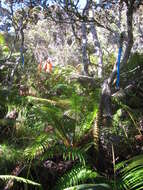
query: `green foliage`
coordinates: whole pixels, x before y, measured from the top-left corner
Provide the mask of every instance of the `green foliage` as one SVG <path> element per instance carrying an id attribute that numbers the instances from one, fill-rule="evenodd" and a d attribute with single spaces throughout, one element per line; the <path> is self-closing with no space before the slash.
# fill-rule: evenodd
<path id="1" fill-rule="evenodd" d="M 129 63 L 125 65 L 122 70 L 121 77 L 121 84 L 123 84 L 123 85 L 127 83 L 127 81 L 134 81 L 138 87 L 141 85 L 143 85 L 141 77 L 142 75 L 143 66 L 142 68 L 143 58 L 143 54 L 137 52 L 133 54 L 132 54 L 128 62 Z M 136 98 L 136 94 L 134 97 Z M 134 95 L 132 94 L 131 94 L 132 96 Z"/>
<path id="2" fill-rule="evenodd" d="M 89 137 L 88 140 L 83 141 L 84 137 L 88 134 L 92 127 L 94 123 L 98 113 L 99 91 L 89 94 L 87 98 L 84 93 L 79 96 L 79 92 L 76 85 L 70 88 L 71 83 L 59 83 L 57 80 L 54 85 L 53 93 L 59 91 L 63 94 L 59 96 L 57 94 L 53 99 L 51 94 L 49 94 L 49 99 L 43 97 L 45 96 L 43 92 L 42 97 L 34 97 L 30 96 L 26 97 L 20 97 L 18 94 L 14 96 L 14 90 L 9 96 L 7 103 L 9 112 L 15 108 L 18 110 L 19 114 L 18 118 L 20 126 L 14 139 L 15 143 L 21 143 L 24 150 L 23 153 L 20 149 L 15 152 L 16 148 L 14 147 L 10 147 L 11 151 L 4 151 L 7 155 L 11 156 L 8 161 L 14 159 L 18 160 L 31 161 L 34 163 L 38 160 L 39 162 L 49 159 L 53 159 L 58 156 L 64 160 L 69 160 L 75 163 L 79 162 L 81 164 L 73 167 L 68 171 L 59 179 L 55 188 L 61 190 L 68 187 L 71 187 L 71 189 L 110 189 L 110 185 L 108 185 L 112 182 L 106 179 L 99 176 L 97 172 L 85 167 L 87 163 L 88 157 L 88 151 L 93 145 L 92 138 Z M 114 127 L 117 126 L 120 118 L 120 109 L 114 116 Z M 116 182 L 120 187 L 124 187 L 123 183 L 119 177 Z M 122 105 L 121 102 L 121 107 L 127 111 L 132 111 L 127 107 Z M 69 97 L 68 90 L 72 92 Z M 98 132 L 96 127 L 96 134 L 100 133 Z M 6 158 L 3 153 L 3 158 L 6 159 Z M 15 154 L 12 158 L 12 153 Z M 113 128 L 112 131 L 111 136 L 113 133 Z M 24 140 L 25 137 L 28 140 Z M 22 132 L 23 128 L 25 130 Z M 100 137 L 97 135 L 98 139 Z M 95 144 L 97 145 L 97 141 Z M 70 186 L 74 186 L 73 188 Z M 92 186 L 91 181 L 93 184 Z"/>
<path id="3" fill-rule="evenodd" d="M 96 66 L 98 66 L 97 61 L 98 63 L 98 57 L 97 56 L 91 55 L 90 58 L 91 63 Z"/>
<path id="4" fill-rule="evenodd" d="M 73 69 L 69 67 L 64 68 L 62 67 L 54 67 L 54 69 L 50 74 L 46 73 L 43 71 L 40 73 L 38 73 L 38 69 L 36 64 L 34 63 L 33 62 L 33 66 L 26 65 L 28 66 L 25 69 L 26 77 L 24 77 L 23 82 L 24 83 L 25 83 L 25 79 L 27 80 L 26 84 L 28 87 L 32 87 L 36 92 L 36 94 L 42 98 L 48 98 L 54 95 L 62 98 L 70 97 L 71 93 L 76 90 L 75 89 L 74 86 L 70 85 L 70 82 L 69 77 L 73 71 L 74 67 Z M 28 57 L 27 56 L 27 60 L 29 63 L 29 59 L 32 59 Z M 31 72 L 33 72 L 33 68 L 35 72 L 33 73 L 31 75 Z M 28 75 L 29 73 L 30 75 L 30 76 Z M 26 79 L 27 77 L 28 79 L 28 80 Z"/>
<path id="5" fill-rule="evenodd" d="M 99 178 L 101 183 L 97 183 L 91 184 L 92 183 L 86 184 L 81 184 L 87 181 L 86 180 L 91 178 L 93 181 L 94 177 L 96 182 L 96 178 L 100 177 L 99 174 L 88 169 L 83 167 L 77 166 L 70 171 L 61 178 L 58 183 L 56 187 L 57 189 L 61 189 L 66 188 L 65 190 L 73 190 L 92 189 L 102 189 L 100 190 L 109 189 L 128 190 L 128 189 L 132 190 L 136 189 L 141 190 L 143 186 L 143 155 L 138 155 L 126 161 L 121 162 L 116 165 L 115 168 L 116 176 L 115 180 L 116 186 L 113 187 L 113 182 L 105 179 Z M 77 186 L 69 187 L 73 185 Z M 81 185 L 76 185 L 76 184 L 80 184 Z M 102 180 L 103 182 L 102 184 L 101 182 Z"/>
<path id="6" fill-rule="evenodd" d="M 114 102 L 119 106 L 125 111 L 126 111 L 126 112 L 128 115 L 130 119 L 133 124 L 133 125 L 140 134 L 140 131 L 137 123 L 137 119 L 133 110 L 128 106 L 115 98 L 114 97 Z M 120 118 L 121 113 L 121 109 L 119 109 L 116 114 L 115 116 L 114 114 L 114 122 L 113 123 L 115 127 L 117 125 L 117 121 L 118 123 Z M 128 121 L 129 123 L 129 118 Z"/>
<path id="7" fill-rule="evenodd" d="M 130 72 L 130 70 L 131 70 L 137 67 L 138 66 L 142 66 L 143 58 L 143 54 L 141 54 L 137 52 L 133 54 L 132 54 L 129 60 L 128 64 L 126 64 L 125 68 L 122 70 Z"/>
<path id="8" fill-rule="evenodd" d="M 66 190 L 87 189 L 89 190 L 94 189 L 115 189 L 142 189 L 143 169 L 143 156 L 141 155 L 120 163 L 116 167 L 116 174 L 113 181 L 113 173 L 112 158 L 107 156 L 112 154 L 111 149 L 111 141 L 114 140 L 116 158 L 119 162 L 122 157 L 117 156 L 119 151 L 126 158 L 125 154 L 129 146 L 136 151 L 132 152 L 127 155 L 128 157 L 139 152 L 136 152 L 137 147 L 134 140 L 132 144 L 124 138 L 122 128 L 125 124 L 129 125 L 128 130 L 132 127 L 131 123 L 135 126 L 135 130 L 141 133 L 138 127 L 138 118 L 136 118 L 133 110 L 122 102 L 115 102 L 118 106 L 118 110 L 113 110 L 116 112 L 113 117 L 113 126 L 107 128 L 102 125 L 102 114 L 98 108 L 100 100 L 99 101 L 101 82 L 109 75 L 117 59 L 112 49 L 111 45 L 114 41 L 108 32 L 104 33 L 105 43 L 102 35 L 98 35 L 101 42 L 101 47 L 105 46 L 103 51 L 103 78 L 96 81 L 99 88 L 93 87 L 86 80 L 82 85 L 76 80 L 72 80 L 74 74 L 81 74 L 81 48 L 76 41 L 71 31 L 71 27 L 65 23 L 55 23 L 48 18 L 46 21 L 47 14 L 51 12 L 53 16 L 67 18 L 60 6 L 53 6 L 46 4 L 48 10 L 34 5 L 34 1 L 25 4 L 23 0 L 22 6 L 17 3 L 18 9 L 12 4 L 10 13 L 14 9 L 12 20 L 13 27 L 17 33 L 18 42 L 13 44 L 15 36 L 11 36 L 11 32 L 6 35 L 0 34 L 0 60 L 4 60 L 10 52 L 10 47 L 12 47 L 12 55 L 6 64 L 3 62 L 0 68 L 0 119 L 5 119 L 7 113 L 16 110 L 18 114 L 17 118 L 12 120 L 12 125 L 0 122 L 0 164 L 1 174 L 5 174 L 10 173 L 17 163 L 29 165 L 21 172 L 24 177 L 26 173 L 33 181 L 39 181 L 49 187 L 43 188 L 52 190 L 55 182 L 55 190 L 67 188 Z M 136 86 L 141 87 L 142 81 L 139 77 L 142 73 L 142 68 L 143 56 L 138 53 L 131 56 L 130 60 L 123 69 L 123 73 L 121 73 L 121 80 L 129 82 L 140 80 Z M 19 63 L 14 73 L 13 84 L 9 92 L 9 86 L 13 69 L 20 55 L 19 49 L 21 41 L 20 28 L 23 27 L 24 37 L 24 58 L 25 63 L 23 69 Z M 87 47 L 90 58 L 89 72 L 96 77 L 98 57 L 94 54 L 95 49 L 91 42 Z M 52 58 L 54 67 L 51 73 L 42 72 L 38 72 L 37 64 L 48 57 Z M 5 175 L 1 175 L 0 179 L 5 181 L 12 180 L 38 186 L 40 188 L 40 184 L 20 177 Z M 110 145 L 101 147 L 107 152 L 107 155 L 102 155 L 98 167 L 97 162 L 98 157 L 96 152 L 101 150 L 98 147 L 99 139 Z M 80 19 L 77 25 L 73 26 L 74 31 L 80 37 Z M 20 96 L 20 86 L 26 87 L 26 92 L 24 96 Z M 108 8 L 106 13 L 109 20 L 117 21 L 108 17 L 113 15 Z M 49 160 L 54 163 L 54 167 L 42 163 Z M 4 14 L 9 14 L 9 5 L 5 4 L 8 9 L 3 8 Z M 102 21 L 102 11 L 98 14 L 96 19 Z M 121 119 L 123 109 L 126 113 L 126 118 Z M 101 126 L 103 126 L 103 136 L 100 137 Z M 137 100 L 135 92 L 133 98 L 135 103 Z M 90 27 L 87 27 L 87 38 L 89 33 Z M 133 140 L 135 135 L 129 135 Z M 114 21 L 113 29 L 116 30 Z M 97 151 L 93 150 L 93 144 Z M 140 95 L 142 99 L 142 89 Z M 69 165 L 64 164 L 68 161 Z M 120 150 L 118 144 L 121 144 Z M 30 7 L 26 8 L 29 3 Z M 61 161 L 64 166 L 60 165 Z M 99 172 L 94 169 L 98 168 Z M 107 52 L 110 48 L 111 52 Z M 57 177 L 59 179 L 56 184 Z M 113 184 L 117 184 L 117 188 Z M 76 7 L 72 6 L 73 10 Z M 102 176 L 97 173 L 103 174 Z M 121 137 L 120 139 L 115 137 Z M 50 180 L 51 186 L 49 184 Z"/>
<path id="9" fill-rule="evenodd" d="M 0 104 L 0 119 L 4 118 L 6 115 L 8 111 L 8 109 L 6 105 L 2 104 Z"/>
<path id="10" fill-rule="evenodd" d="M 86 155 L 84 151 L 79 149 L 80 148 L 65 148 L 65 150 L 63 152 L 63 158 L 66 160 L 71 160 L 76 161 L 78 158 L 79 163 L 80 162 L 84 167 L 86 163 L 85 157 L 86 159 Z"/>
<path id="11" fill-rule="evenodd" d="M 1 169 L 3 168 L 5 171 L 6 173 L 9 168 L 11 164 L 12 165 L 15 164 L 15 160 L 23 160 L 23 150 L 17 147 L 12 144 L 13 145 L 9 145 L 8 142 L 3 142 L 0 147 L 0 161 Z"/>
<path id="12" fill-rule="evenodd" d="M 105 62 L 104 71 L 103 69 L 104 72 L 105 77 L 113 68 L 113 66 L 115 63 L 117 58 L 116 58 L 114 53 L 107 53 L 109 54 L 104 54 L 103 59 L 104 64 Z"/>
<path id="13" fill-rule="evenodd" d="M 117 135 L 124 137 L 125 136 L 127 137 L 126 129 L 125 129 L 122 127 L 120 126 L 127 126 L 131 125 L 131 123 L 128 117 L 127 118 L 123 120 L 124 119 L 120 119 L 122 118 L 122 113 L 124 110 L 125 109 L 121 108 L 120 109 L 119 108 L 115 114 L 114 113 L 113 119 L 113 123 L 112 121 L 113 127 L 113 128 L 112 132 Z"/>
<path id="14" fill-rule="evenodd" d="M 116 61 L 116 58 L 114 53 L 107 53 L 109 54 L 104 54 L 103 57 L 103 64 L 104 62 L 103 68 L 103 72 L 104 76 L 108 76 L 108 73 L 112 70 L 113 66 Z M 94 76 L 97 76 L 98 59 L 98 56 L 96 56 L 92 54 L 90 56 L 90 61 L 92 65 L 93 68 L 96 69 L 96 75 Z"/>
<path id="15" fill-rule="evenodd" d="M 76 133 L 76 135 L 78 138 L 79 139 L 91 129 L 94 121 L 96 117 L 98 111 L 97 106 L 99 105 L 95 105 L 94 109 L 91 113 L 87 113 L 89 114 L 85 117 L 84 116 L 83 122 L 82 120 L 80 126 L 82 127 L 77 126 Z"/>
<path id="16" fill-rule="evenodd" d="M 27 184 L 41 187 L 41 184 L 35 182 L 21 177 L 19 177 L 12 175 L 0 175 L 0 180 L 6 181 L 9 180 L 13 180 L 17 182 L 19 182 L 22 183 L 20 182 Z"/>
<path id="17" fill-rule="evenodd" d="M 4 56 L 3 55 L 4 46 L 5 42 L 4 37 L 1 33 L 0 35 L 0 57 Z"/>
<path id="18" fill-rule="evenodd" d="M 82 183 L 90 179 L 93 179 L 100 175 L 97 172 L 93 171 L 90 169 L 86 167 L 84 167 L 80 165 L 75 165 L 68 173 L 64 174 L 64 176 L 60 178 L 60 179 L 57 183 L 57 185 L 53 188 L 58 190 L 60 190 L 73 185 L 77 185 L 78 183 Z"/>
<path id="19" fill-rule="evenodd" d="M 38 129 L 41 134 L 43 128 L 44 131 L 44 127 L 43 123 L 47 124 L 47 128 L 48 130 L 48 125 L 51 125 L 52 129 L 52 133 L 50 133 L 46 135 L 42 135 L 38 136 L 30 146 L 26 148 L 25 153 L 25 155 L 29 160 L 34 158 L 43 154 L 49 157 L 59 154 L 63 156 L 65 160 L 66 159 L 72 160 L 76 160 L 78 159 L 84 166 L 85 164 L 85 156 L 84 149 L 83 147 L 83 151 L 78 148 L 74 147 L 78 142 L 78 145 L 80 141 L 80 137 L 84 137 L 82 136 L 87 133 L 91 126 L 96 114 L 96 109 L 91 113 L 89 114 L 88 119 L 83 122 L 79 125 L 75 123 L 71 124 L 72 119 L 70 118 L 66 119 L 63 115 L 62 110 L 59 109 L 54 106 L 49 104 L 49 106 L 37 104 L 37 105 L 31 107 L 25 119 L 26 119 L 26 123 L 30 126 L 31 124 L 37 131 Z M 77 96 L 75 101 L 75 97 L 74 99 L 74 103 L 71 110 L 72 110 L 73 114 L 80 114 L 81 110 L 80 112 L 81 107 L 77 105 L 81 105 L 80 102 L 81 98 L 80 100 Z M 56 146 L 56 141 L 59 145 L 58 152 L 53 149 L 53 153 L 50 145 L 51 143 L 53 148 L 53 146 L 54 142 Z M 44 154 L 46 150 L 50 153 Z M 82 147 L 82 143 L 80 146 Z M 76 105 L 75 103 L 76 100 Z M 33 126 L 32 124 L 33 121 Z"/>
<path id="20" fill-rule="evenodd" d="M 4 36 L 1 34 L 0 35 L 0 45 L 3 45 L 5 42 Z"/>
<path id="21" fill-rule="evenodd" d="M 101 124 L 100 114 L 98 108 L 99 104 L 100 88 L 94 90 L 89 87 L 84 87 L 76 81 L 70 79 L 72 75 L 77 72 L 76 68 L 72 66 L 67 66 L 63 67 L 55 66 L 51 74 L 43 72 L 38 73 L 37 68 L 37 63 L 33 58 L 29 50 L 25 55 L 25 68 L 21 69 L 20 65 L 14 78 L 14 84 L 10 93 L 7 89 L 7 87 L 1 87 L 0 94 L 0 107 L 1 117 L 4 118 L 7 112 L 9 112 L 15 109 L 18 111 L 18 117 L 15 123 L 15 132 L 12 139 L 9 135 L 7 144 L 3 139 L 6 139 L 6 136 L 1 138 L 0 154 L 1 154 L 0 162 L 3 173 L 8 173 L 16 162 L 22 161 L 24 163 L 29 163 L 29 168 L 27 174 L 39 180 L 30 170 L 38 166 L 43 164 L 42 162 L 48 159 L 53 160 L 57 166 L 59 161 L 65 162 L 65 161 L 69 160 L 71 164 L 71 167 L 64 170 L 60 173 L 58 170 L 54 173 L 51 165 L 46 175 L 57 175 L 53 180 L 59 179 L 54 188 L 58 190 L 63 190 L 64 188 L 73 189 L 112 189 L 113 181 L 99 175 L 97 171 L 91 169 L 85 166 L 89 163 L 91 168 L 97 167 L 97 165 L 92 165 L 90 150 L 94 154 L 93 159 L 96 160 L 97 156 L 92 148 L 93 148 L 93 143 L 98 151 L 99 132 Z M 121 174 L 117 175 L 116 182 L 118 189 L 141 188 L 142 165 L 140 160 L 140 166 L 137 162 L 135 168 L 131 166 L 131 170 L 125 167 L 130 165 L 126 162 L 123 168 L 127 171 L 122 171 L 123 167 L 116 170 Z M 113 118 L 113 128 L 107 129 L 102 129 L 108 131 L 109 136 L 104 140 L 108 141 L 114 134 L 121 135 L 123 141 L 121 141 L 121 147 L 124 153 L 123 146 L 124 138 L 122 129 L 119 126 L 121 109 L 124 109 L 129 116 L 126 120 L 122 121 L 122 124 L 128 121 L 128 123 L 132 122 L 137 128 L 137 120 L 134 116 L 132 110 L 121 102 L 118 104 L 119 108 Z M 105 65 L 104 69 L 105 75 L 111 70 L 116 59 L 113 53 L 108 56 L 104 56 Z M 25 85 L 34 95 L 19 96 L 19 85 Z M 90 59 L 93 67 L 96 67 L 97 58 L 91 55 Z M 133 62 L 128 64 L 135 65 L 137 61 L 137 57 L 135 57 Z M 91 131 L 94 126 L 94 143 Z M 9 52 L 3 47 L 3 53 Z M 138 59 L 139 65 L 141 65 L 141 59 Z M 132 182 L 130 177 L 134 180 Z M 14 58 L 19 54 L 17 53 Z M 110 176 L 107 173 L 105 175 Z M 52 183 L 51 190 L 53 187 Z"/>
<path id="22" fill-rule="evenodd" d="M 118 187 L 117 189 L 122 190 L 128 190 L 128 189 L 132 190 L 136 189 L 137 190 L 141 190 L 143 186 L 143 155 L 138 155 L 126 161 L 124 161 L 116 165 L 116 169 L 117 177 L 119 176 Z"/>
<path id="23" fill-rule="evenodd" d="M 100 184 L 84 184 L 71 187 L 64 189 L 65 190 L 111 190 L 111 186 L 110 186 L 107 184 L 102 183 Z"/>
<path id="24" fill-rule="evenodd" d="M 5 36 L 2 34 L 0 34 L 0 57 L 4 58 L 3 57 L 9 53 L 9 49 L 7 45 L 6 46 Z M 0 59 L 1 59 L 2 58 L 0 58 Z"/>
<path id="25" fill-rule="evenodd" d="M 24 155 L 28 160 L 32 160 L 41 155 L 46 151 L 47 151 L 51 144 L 52 142 L 52 144 L 54 143 L 52 139 L 52 137 L 49 137 L 48 139 L 48 135 L 44 134 L 45 135 L 41 135 L 37 137 L 32 145 L 28 147 L 24 150 Z"/>

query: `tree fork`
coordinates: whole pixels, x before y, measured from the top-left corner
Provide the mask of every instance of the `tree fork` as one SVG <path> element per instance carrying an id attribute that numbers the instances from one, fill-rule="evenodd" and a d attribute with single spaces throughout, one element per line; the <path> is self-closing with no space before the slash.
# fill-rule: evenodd
<path id="1" fill-rule="evenodd" d="M 117 64 L 116 62 L 113 68 L 112 72 L 108 78 L 104 81 L 102 86 L 101 101 L 101 109 L 104 109 L 105 111 L 105 115 L 107 118 L 111 118 L 112 114 L 111 113 L 111 89 L 112 83 L 115 78 L 117 71 Z M 126 47 L 125 52 L 123 56 L 123 58 L 121 62 L 121 67 L 119 68 L 123 68 L 123 67 L 127 62 L 129 58 L 133 44 L 133 30 L 132 26 L 133 16 L 133 11 L 134 1 L 130 2 L 130 5 L 127 0 L 127 2 L 125 2 L 127 7 L 127 13 L 126 11 L 127 21 L 127 30 L 128 38 Z M 120 37 L 120 43 L 122 43 L 121 37 L 122 39 L 122 34 Z"/>

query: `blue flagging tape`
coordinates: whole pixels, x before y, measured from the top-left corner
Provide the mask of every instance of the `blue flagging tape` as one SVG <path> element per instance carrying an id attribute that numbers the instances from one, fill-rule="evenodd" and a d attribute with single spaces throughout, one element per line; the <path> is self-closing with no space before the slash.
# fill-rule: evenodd
<path id="1" fill-rule="evenodd" d="M 120 47 L 118 53 L 117 67 L 117 79 L 116 84 L 117 88 L 119 88 L 120 74 L 120 63 L 122 51 L 122 47 Z"/>
<path id="2" fill-rule="evenodd" d="M 22 65 L 24 68 L 24 57 L 22 48 L 20 48 L 21 56 Z"/>
<path id="3" fill-rule="evenodd" d="M 23 67 L 24 65 L 24 57 L 23 52 L 21 56 L 22 62 Z"/>

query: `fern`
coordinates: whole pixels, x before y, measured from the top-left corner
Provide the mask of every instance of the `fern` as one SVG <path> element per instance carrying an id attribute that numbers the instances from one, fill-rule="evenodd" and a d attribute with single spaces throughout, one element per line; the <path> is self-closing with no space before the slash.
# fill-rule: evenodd
<path id="1" fill-rule="evenodd" d="M 57 143 L 57 144 L 52 145 L 48 151 L 46 151 L 42 157 L 40 155 L 40 159 L 45 160 L 43 159 L 52 158 L 55 156 L 62 156 L 64 160 L 70 160 L 75 161 L 79 160 L 77 161 L 80 162 L 84 167 L 86 163 L 86 154 L 84 149 L 82 150 L 78 148 L 68 147 L 68 148 L 66 147 L 62 144 Z"/>
<path id="2" fill-rule="evenodd" d="M 84 151 L 82 151 L 78 148 L 66 148 L 64 152 L 63 150 L 63 157 L 66 161 L 68 159 L 69 160 L 73 160 L 73 161 L 78 159 L 81 164 L 84 165 L 85 165 L 86 160 L 85 162 L 86 154 L 85 155 Z"/>
<path id="3" fill-rule="evenodd" d="M 119 184 L 118 187 L 119 190 L 129 190 L 127 189 L 134 190 L 141 190 L 143 186 L 143 155 L 139 155 L 134 157 L 129 160 L 119 163 L 116 167 L 116 173 L 118 172 L 119 179 L 118 184 Z"/>
<path id="4" fill-rule="evenodd" d="M 56 100 L 51 100 L 47 99 L 39 98 L 31 96 L 27 96 L 27 101 L 30 103 L 39 104 L 43 104 L 49 106 L 50 105 L 59 107 L 64 109 L 69 107 L 70 103 L 70 101 L 66 100 L 58 100 L 54 101 Z"/>
<path id="5" fill-rule="evenodd" d="M 97 106 L 96 104 L 94 109 L 93 112 L 89 113 L 85 118 L 84 116 L 84 120 L 85 121 L 81 122 L 80 126 L 77 126 L 75 130 L 76 130 L 75 133 L 76 131 L 75 137 L 79 139 L 80 139 L 90 130 L 93 123 L 96 117 L 98 111 Z"/>
<path id="6" fill-rule="evenodd" d="M 44 160 L 51 159 L 55 156 L 56 157 L 63 157 L 61 156 L 65 153 L 63 152 L 67 150 L 65 149 L 63 149 L 63 145 L 58 143 L 54 143 L 56 144 L 52 144 L 52 146 L 50 146 L 50 148 L 41 155 L 40 156 L 39 158 L 42 162 Z"/>
<path id="7" fill-rule="evenodd" d="M 57 143 L 53 145 L 42 155 L 40 155 L 40 160 L 44 160 L 49 159 L 55 157 L 63 157 L 64 160 L 77 161 L 82 165 L 85 166 L 86 162 L 86 156 L 87 156 L 85 152 L 85 150 L 82 150 L 78 148 L 68 147 L 68 148 L 66 147 L 62 144 Z"/>
<path id="8" fill-rule="evenodd" d="M 64 189 L 65 190 L 111 190 L 111 186 L 110 186 L 107 184 L 102 183 L 100 184 L 84 184 L 71 187 Z"/>
<path id="9" fill-rule="evenodd" d="M 114 101 L 126 111 L 129 116 L 135 127 L 138 131 L 141 135 L 141 133 L 137 123 L 136 122 L 134 116 L 132 112 L 132 109 L 128 106 L 125 104 L 124 104 L 120 101 L 115 98 L 114 97 Z"/>
<path id="10" fill-rule="evenodd" d="M 53 140 L 46 135 L 40 135 L 33 144 L 34 145 L 32 145 L 28 147 L 24 150 L 24 156 L 29 160 L 35 159 L 35 157 L 37 157 L 43 154 L 51 145 L 52 144 L 54 143 Z"/>
<path id="11" fill-rule="evenodd" d="M 102 120 L 101 115 L 102 115 L 101 112 L 100 107 L 97 113 L 96 118 L 93 125 L 93 134 L 94 144 L 96 151 L 98 151 L 99 137 L 99 131 L 101 124 L 101 118 Z"/>
<path id="12" fill-rule="evenodd" d="M 82 190 L 86 189 L 97 190 L 108 189 L 123 190 L 142 190 L 143 184 L 143 155 L 139 155 L 132 158 L 130 160 L 124 161 L 116 165 L 115 169 L 116 173 L 116 184 L 117 184 L 116 188 L 114 187 L 113 182 L 105 179 L 104 180 L 100 179 L 100 184 L 99 184 L 97 179 L 101 177 L 95 172 L 92 173 L 92 171 L 86 168 L 78 166 L 74 168 L 68 173 L 63 176 L 59 181 L 57 188 L 57 189 L 72 190 Z M 87 179 L 95 179 L 96 184 L 81 184 L 82 182 L 86 182 Z M 80 182 L 80 185 L 76 185 L 79 184 Z"/>
<path id="13" fill-rule="evenodd" d="M 28 184 L 36 186 L 39 186 L 40 188 L 41 184 L 35 182 L 21 177 L 19 177 L 12 175 L 0 175 L 0 180 L 6 181 L 9 180 L 14 180 L 18 182 L 22 182 Z"/>
<path id="14" fill-rule="evenodd" d="M 93 179 L 97 177 L 98 176 L 100 175 L 98 173 L 80 165 L 77 165 L 71 169 L 72 170 L 65 174 L 64 175 L 64 176 L 60 178 L 60 179 L 57 183 L 57 184 L 54 189 L 59 190 L 57 189 L 61 190 L 65 188 L 73 185 L 77 185 L 79 182 L 83 182 L 82 183 L 89 179 Z"/>

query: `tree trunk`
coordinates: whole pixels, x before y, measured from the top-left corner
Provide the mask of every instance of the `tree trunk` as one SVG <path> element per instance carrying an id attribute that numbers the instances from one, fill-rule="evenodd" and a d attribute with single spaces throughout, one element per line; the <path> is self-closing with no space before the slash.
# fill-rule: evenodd
<path id="1" fill-rule="evenodd" d="M 98 74 L 98 78 L 102 78 L 102 74 L 103 62 L 103 55 L 102 51 L 98 37 L 95 25 L 94 26 L 94 22 L 91 22 L 90 25 L 90 29 L 92 34 L 94 45 L 94 55 L 98 57 L 98 64 L 97 68 Z M 94 10 L 92 10 L 91 9 L 90 14 L 91 21 L 94 20 Z"/>
<path id="2" fill-rule="evenodd" d="M 111 117 L 111 87 L 113 80 L 114 80 L 117 73 L 117 63 L 116 63 L 113 68 L 112 72 L 108 78 L 103 82 L 102 89 L 101 99 L 102 109 L 104 109 L 105 112 L 104 112 L 107 117 Z M 133 14 L 133 4 L 135 3 L 129 3 L 131 4 L 126 4 L 127 6 L 127 11 L 126 15 L 127 17 L 127 30 L 128 38 L 126 47 L 125 52 L 123 56 L 123 58 L 121 62 L 121 66 L 120 69 L 126 64 L 129 58 L 133 44 L 133 30 L 132 26 Z"/>
<path id="3" fill-rule="evenodd" d="M 89 75 L 88 68 L 89 62 L 87 54 L 87 32 L 86 23 L 86 19 L 88 12 L 90 4 L 90 2 L 91 1 L 87 0 L 86 4 L 83 10 L 82 15 L 83 19 L 81 27 L 82 37 L 82 49 L 83 65 L 83 74 L 85 75 Z"/>
<path id="4" fill-rule="evenodd" d="M 86 28 L 86 24 L 84 21 L 82 24 L 82 30 L 81 28 L 82 34 L 82 51 L 83 65 L 83 73 L 86 75 L 90 74 L 88 72 L 88 65 L 89 63 L 87 53 L 87 39 Z"/>

